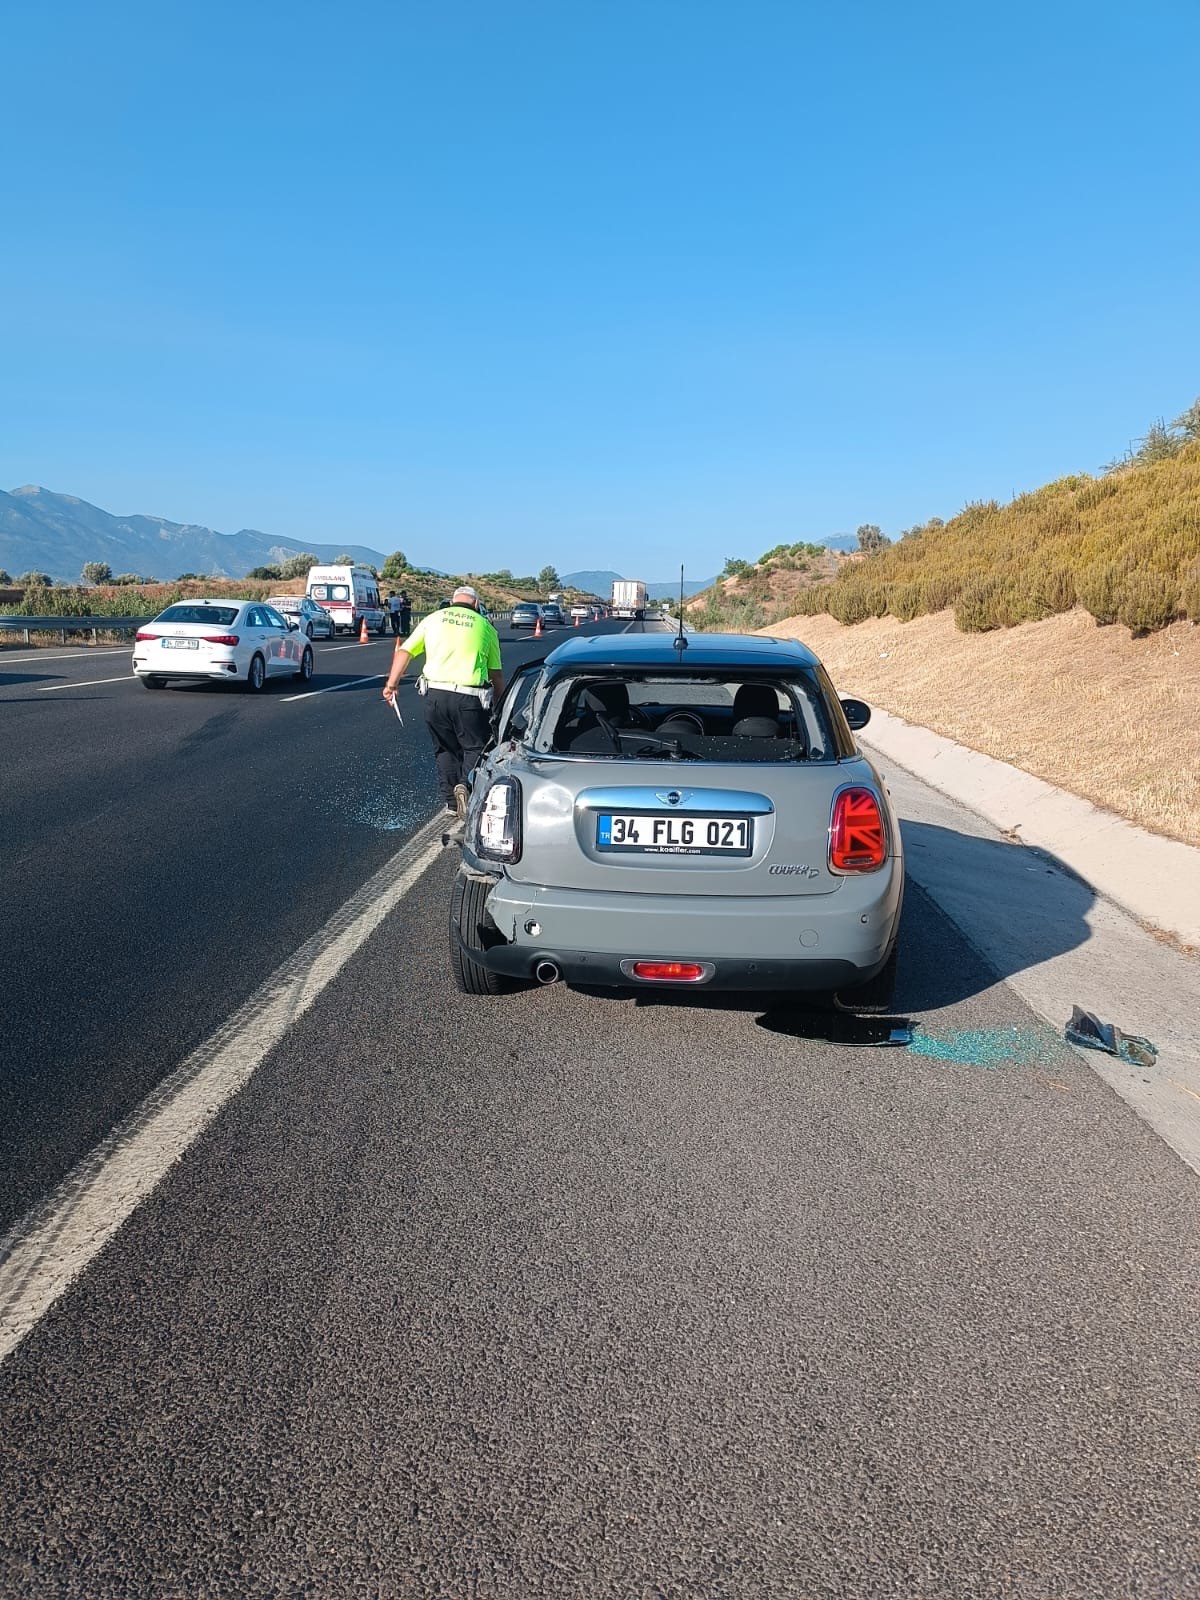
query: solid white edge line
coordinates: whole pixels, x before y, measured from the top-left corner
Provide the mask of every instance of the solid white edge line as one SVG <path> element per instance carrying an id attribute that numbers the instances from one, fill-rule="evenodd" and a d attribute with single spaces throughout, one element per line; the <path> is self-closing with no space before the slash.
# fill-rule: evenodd
<path id="1" fill-rule="evenodd" d="M 31 663 L 40 661 L 70 659 L 85 662 L 107 654 L 129 654 L 129 646 L 94 647 L 90 646 L 82 646 L 71 650 L 48 653 L 37 652 L 23 656 L 10 655 L 0 647 L 0 667 L 7 663 Z"/>
<path id="2" fill-rule="evenodd" d="M 364 682 L 374 681 L 386 677 L 386 673 L 376 673 L 319 689 L 281 697 L 279 703 L 290 703 L 345 689 Z"/>
<path id="3" fill-rule="evenodd" d="M 54 692 L 69 689 L 79 689 L 97 685 L 114 683 L 136 678 L 137 674 L 130 673 L 118 677 L 101 680 L 81 680 L 76 682 L 37 687 L 36 692 Z"/>
<path id="4" fill-rule="evenodd" d="M 68 1289 L 225 1106 L 441 853 L 445 819 L 440 813 L 429 820 L 207 1040 L 196 1049 L 41 1202 L 0 1239 L 0 1364 L 7 1358 Z"/>

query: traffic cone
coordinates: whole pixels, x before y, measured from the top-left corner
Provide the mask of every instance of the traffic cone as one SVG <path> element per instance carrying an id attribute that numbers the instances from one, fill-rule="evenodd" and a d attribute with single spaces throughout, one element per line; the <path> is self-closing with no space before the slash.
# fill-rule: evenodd
<path id="1" fill-rule="evenodd" d="M 540 614 L 537 616 L 533 638 L 539 638 L 543 636 L 543 632 L 542 619 Z"/>
<path id="2" fill-rule="evenodd" d="M 574 627 L 578 628 L 580 624 L 580 619 L 577 613 L 574 618 Z"/>
<path id="3" fill-rule="evenodd" d="M 364 645 L 369 642 L 368 635 L 367 622 L 365 616 L 362 619 L 358 643 Z"/>

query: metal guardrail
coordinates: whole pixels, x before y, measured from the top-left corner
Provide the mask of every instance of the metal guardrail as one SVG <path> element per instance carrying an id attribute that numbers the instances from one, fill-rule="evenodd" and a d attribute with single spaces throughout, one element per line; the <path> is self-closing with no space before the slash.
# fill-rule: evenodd
<path id="1" fill-rule="evenodd" d="M 0 615 L 0 628 L 23 631 L 25 644 L 30 644 L 30 633 L 60 633 L 64 645 L 69 633 L 90 632 L 95 643 L 100 632 L 132 633 L 153 619 L 144 615 L 133 617 Z"/>

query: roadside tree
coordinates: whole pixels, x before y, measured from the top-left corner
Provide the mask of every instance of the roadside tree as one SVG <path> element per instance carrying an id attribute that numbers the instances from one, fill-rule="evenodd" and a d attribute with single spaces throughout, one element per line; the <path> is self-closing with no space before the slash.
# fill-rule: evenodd
<path id="1" fill-rule="evenodd" d="M 272 581 L 278 579 L 281 575 L 281 568 L 276 565 L 262 565 L 254 568 L 247 574 L 248 578 L 266 581 Z M 178 581 L 193 580 L 199 579 L 200 575 L 192 573 L 180 574 Z"/>
<path id="2" fill-rule="evenodd" d="M 548 591 L 558 588 L 560 584 L 560 580 L 556 570 L 553 566 L 547 565 L 542 568 L 537 579 L 539 588 Z"/>
<path id="3" fill-rule="evenodd" d="M 113 582 L 111 566 L 107 563 L 98 561 L 85 564 L 81 574 L 83 582 L 92 585 L 107 584 Z"/>
<path id="4" fill-rule="evenodd" d="M 872 554 L 887 547 L 891 542 L 877 525 L 865 524 L 858 527 L 857 531 L 858 549 L 865 554 Z"/>
<path id="5" fill-rule="evenodd" d="M 301 552 L 288 558 L 279 565 L 278 572 L 280 577 L 286 579 L 301 577 L 306 577 L 310 568 L 318 564 L 317 558 L 314 554 L 307 552 Z"/>
<path id="6" fill-rule="evenodd" d="M 407 558 L 402 551 L 397 550 L 388 555 L 384 562 L 382 569 L 382 577 L 390 579 L 398 579 L 404 576 L 408 567 Z"/>

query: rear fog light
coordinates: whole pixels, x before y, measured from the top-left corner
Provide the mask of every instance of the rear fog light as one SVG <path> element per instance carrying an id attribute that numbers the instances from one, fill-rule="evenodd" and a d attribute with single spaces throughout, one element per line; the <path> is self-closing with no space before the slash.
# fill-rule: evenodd
<path id="1" fill-rule="evenodd" d="M 645 980 L 687 982 L 699 982 L 709 975 L 710 969 L 701 963 L 674 961 L 634 961 L 630 967 L 634 976 Z"/>

